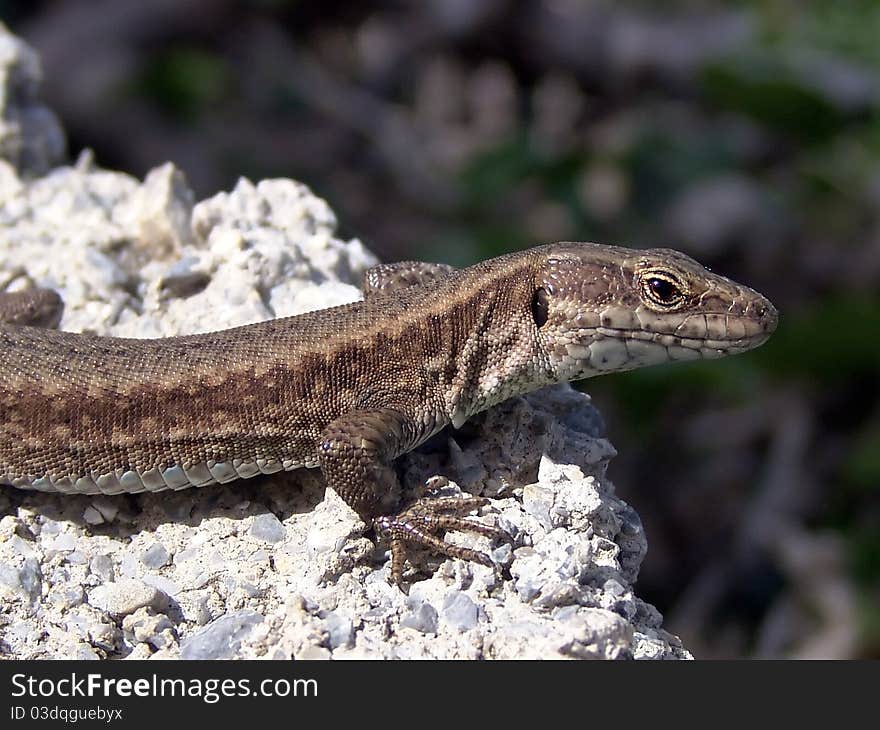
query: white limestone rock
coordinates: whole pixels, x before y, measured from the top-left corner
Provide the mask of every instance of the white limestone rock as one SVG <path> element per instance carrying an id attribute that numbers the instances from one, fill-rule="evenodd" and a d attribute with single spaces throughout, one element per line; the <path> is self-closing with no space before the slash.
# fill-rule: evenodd
<path id="1" fill-rule="evenodd" d="M 0 23 L 0 119 L 0 158 L 26 174 L 43 174 L 62 161 L 66 148 L 66 141 L 61 125 L 53 112 L 39 101 L 37 97 L 42 76 L 40 60 L 35 51 L 24 42 L 9 32 L 5 25 Z"/>

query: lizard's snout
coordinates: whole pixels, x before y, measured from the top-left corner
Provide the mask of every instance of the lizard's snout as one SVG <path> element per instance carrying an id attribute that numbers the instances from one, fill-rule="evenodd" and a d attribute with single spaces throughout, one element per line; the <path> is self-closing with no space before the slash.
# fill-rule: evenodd
<path id="1" fill-rule="evenodd" d="M 769 336 L 776 330 L 778 322 L 778 311 L 774 305 L 765 297 L 760 297 L 754 307 L 754 312 L 758 319 L 758 323 L 763 333 Z"/>

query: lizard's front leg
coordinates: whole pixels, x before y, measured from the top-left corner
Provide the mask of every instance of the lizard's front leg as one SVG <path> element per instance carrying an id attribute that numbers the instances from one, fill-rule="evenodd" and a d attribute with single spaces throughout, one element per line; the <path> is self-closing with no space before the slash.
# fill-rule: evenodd
<path id="1" fill-rule="evenodd" d="M 24 325 L 48 328 L 55 328 L 60 321 L 63 311 L 63 304 L 59 295 L 52 290 L 39 288 L 32 288 L 13 292 L 0 292 L 0 323 L 14 325 Z"/>
<path id="2" fill-rule="evenodd" d="M 445 556 L 468 560 L 491 566 L 490 557 L 478 551 L 448 543 L 438 534 L 450 530 L 474 533 L 492 538 L 510 539 L 506 532 L 498 528 L 465 519 L 461 515 L 487 503 L 482 497 L 446 498 L 421 498 L 397 514 L 382 514 L 388 510 L 381 505 L 383 497 L 398 490 L 399 480 L 392 466 L 393 460 L 422 440 L 423 427 L 404 411 L 388 407 L 350 412 L 334 420 L 326 427 L 318 451 L 319 462 L 327 483 L 375 529 L 378 537 L 390 540 L 391 554 L 391 580 L 397 583 L 401 581 L 408 543 L 426 546 Z"/>

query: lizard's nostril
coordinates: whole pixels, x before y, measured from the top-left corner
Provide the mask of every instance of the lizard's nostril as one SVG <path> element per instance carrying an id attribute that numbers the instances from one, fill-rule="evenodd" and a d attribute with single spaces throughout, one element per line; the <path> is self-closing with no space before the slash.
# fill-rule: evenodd
<path id="1" fill-rule="evenodd" d="M 757 304 L 755 311 L 761 322 L 764 328 L 768 333 L 772 333 L 776 328 L 778 320 L 778 312 L 771 302 L 765 299 Z"/>

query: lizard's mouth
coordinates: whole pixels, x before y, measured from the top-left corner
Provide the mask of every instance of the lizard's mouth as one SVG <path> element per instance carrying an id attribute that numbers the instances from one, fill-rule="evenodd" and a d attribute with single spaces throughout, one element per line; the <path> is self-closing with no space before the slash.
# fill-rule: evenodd
<path id="1" fill-rule="evenodd" d="M 727 327 L 718 327 L 704 336 L 685 336 L 654 330 L 599 327 L 584 329 L 577 341 L 566 344 L 558 355 L 555 365 L 558 372 L 570 378 L 586 377 L 603 373 L 628 370 L 668 362 L 719 358 L 748 351 L 761 345 L 769 338 L 776 326 L 776 314 L 774 309 L 765 319 L 752 318 L 735 321 L 730 317 L 726 317 Z"/>
<path id="2" fill-rule="evenodd" d="M 710 336 L 702 337 L 684 337 L 679 335 L 639 330 L 627 330 L 599 327 L 593 331 L 599 336 L 598 340 L 615 339 L 624 344 L 632 342 L 651 344 L 666 348 L 670 351 L 670 359 L 697 359 L 698 357 L 711 358 L 748 351 L 762 345 L 770 336 L 773 330 L 757 332 L 737 337 Z M 674 350 L 686 350 L 695 354 L 689 357 L 676 358 Z"/>
<path id="3" fill-rule="evenodd" d="M 652 343 L 669 349 L 669 359 L 681 359 L 714 358 L 747 351 L 763 344 L 774 332 L 778 323 L 778 312 L 769 300 L 761 296 L 749 305 L 746 314 L 733 316 L 728 313 L 706 313 L 698 316 L 697 320 L 703 323 L 702 331 L 696 331 L 692 328 L 683 334 L 680 326 L 665 332 L 662 321 L 653 322 L 650 329 L 598 327 L 593 331 L 602 338 L 618 339 L 624 342 Z M 686 356 L 678 350 L 689 351 Z"/>

